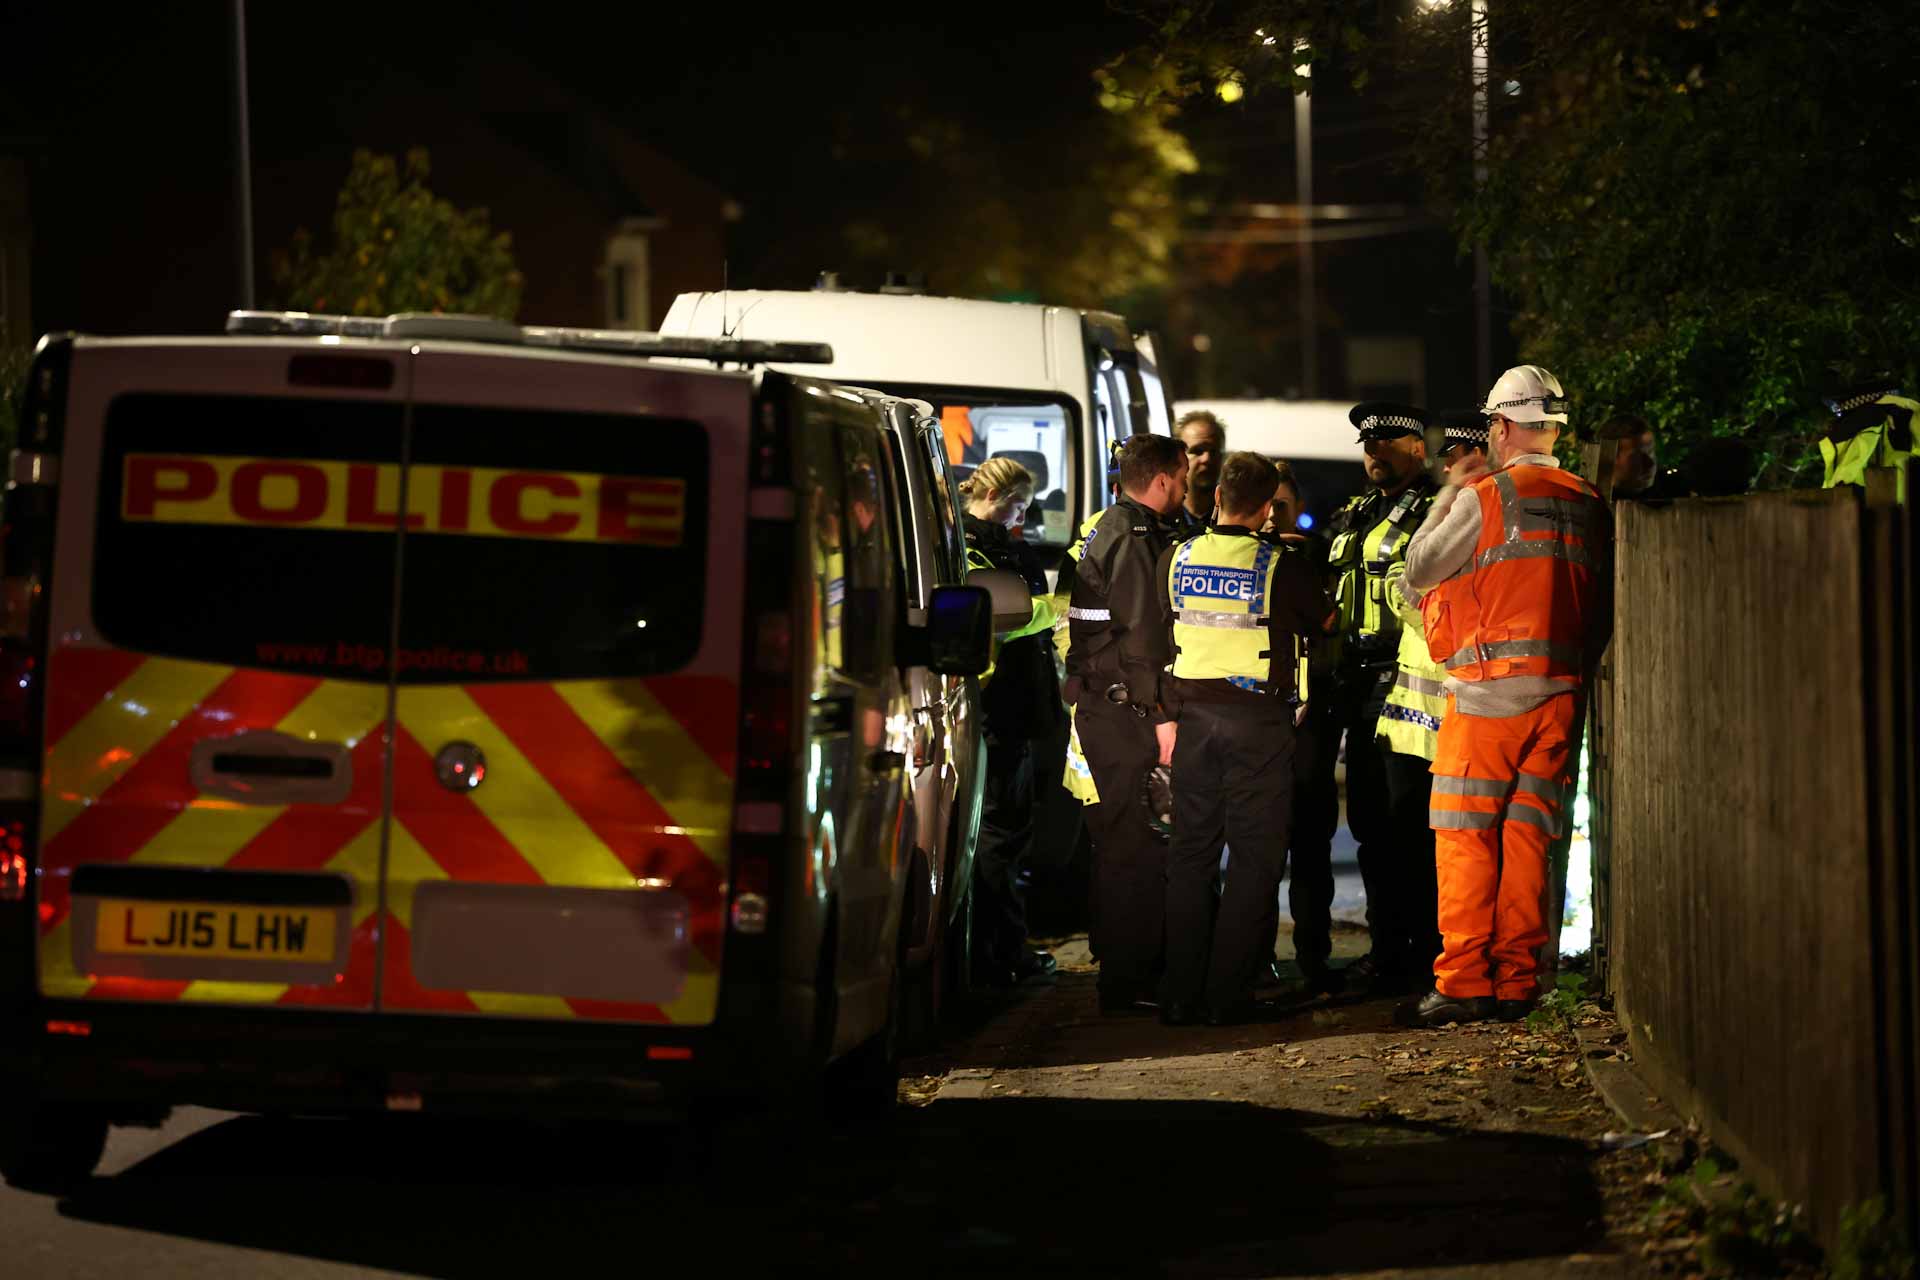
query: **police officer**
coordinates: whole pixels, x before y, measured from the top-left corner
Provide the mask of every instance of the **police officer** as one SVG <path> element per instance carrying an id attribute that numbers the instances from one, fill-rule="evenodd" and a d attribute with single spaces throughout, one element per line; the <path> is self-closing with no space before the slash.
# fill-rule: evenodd
<path id="1" fill-rule="evenodd" d="M 1257 453 L 1230 454 L 1219 478 L 1214 528 L 1169 549 L 1160 559 L 1172 618 L 1174 658 L 1169 694 L 1181 727 L 1174 753 L 1174 824 L 1166 876 L 1167 962 L 1162 1022 L 1182 1026 L 1202 1019 L 1215 1026 L 1244 1020 L 1251 1013 L 1253 986 L 1272 950 L 1265 926 L 1284 868 L 1291 793 L 1296 674 L 1302 642 L 1332 624 L 1333 609 L 1302 558 L 1289 555 L 1257 535 L 1270 516 L 1279 477 L 1273 464 Z M 1233 849 L 1215 920 L 1212 886 L 1223 848 Z"/>
<path id="2" fill-rule="evenodd" d="M 1369 487 L 1332 517 L 1328 566 L 1338 617 L 1330 692 L 1322 708 L 1313 787 L 1323 796 L 1332 791 L 1335 756 L 1342 733 L 1346 739 L 1346 809 L 1348 824 L 1358 843 L 1372 949 L 1344 971 L 1344 985 L 1374 994 L 1399 993 L 1425 978 L 1432 956 L 1410 954 L 1408 901 L 1425 891 L 1410 879 L 1413 853 L 1395 843 L 1389 774 L 1411 773 L 1416 767 L 1380 748 L 1375 731 L 1395 679 L 1402 621 L 1391 603 L 1390 571 L 1403 564 L 1406 547 L 1437 491 L 1426 469 L 1426 410 L 1406 404 L 1369 401 L 1349 411 L 1364 450 Z M 1330 946 L 1331 873 L 1317 863 L 1326 856 L 1317 845 L 1296 848 L 1314 861 L 1295 869 L 1295 951 L 1309 984 L 1339 985 L 1323 977 Z"/>
<path id="3" fill-rule="evenodd" d="M 1226 448 L 1226 428 L 1216 414 L 1206 410 L 1191 410 L 1181 416 L 1175 427 L 1175 435 L 1186 445 L 1189 468 L 1188 492 L 1183 504 L 1175 513 L 1175 529 L 1182 538 L 1204 532 L 1214 515 L 1217 489 Z"/>
<path id="4" fill-rule="evenodd" d="M 1437 455 L 1443 482 L 1457 465 L 1472 457 L 1477 457 L 1484 461 L 1487 452 L 1489 431 L 1486 417 L 1479 409 L 1444 411 L 1436 420 L 1442 431 L 1441 445 Z"/>
<path id="5" fill-rule="evenodd" d="M 1904 464 L 1914 451 L 1914 417 L 1920 403 L 1903 395 L 1896 379 L 1884 375 L 1836 391 L 1825 399 L 1834 417 L 1818 443 L 1824 466 L 1823 487 L 1832 488 L 1840 484 L 1864 485 L 1867 470 L 1886 467 L 1895 471 L 1898 500 L 1906 501 Z"/>
<path id="6" fill-rule="evenodd" d="M 1387 567 L 1387 603 L 1401 621 L 1394 682 L 1385 697 L 1375 731 L 1386 777 L 1389 809 L 1386 818 L 1389 851 L 1401 859 L 1390 880 L 1406 892 L 1389 895 L 1382 905 L 1398 907 L 1398 915 L 1383 921 L 1375 910 L 1375 930 L 1391 933 L 1396 950 L 1402 950 L 1410 964 L 1428 963 L 1440 953 L 1434 833 L 1429 823 L 1431 768 L 1446 711 L 1445 668 L 1431 658 L 1425 640 L 1420 594 L 1406 583 L 1403 559 Z M 1440 414 L 1441 439 L 1438 456 L 1444 475 L 1474 459 L 1484 461 L 1489 433 L 1487 420 L 1478 410 Z"/>
<path id="7" fill-rule="evenodd" d="M 969 567 L 1003 569 L 1020 575 L 1034 597 L 1031 619 L 997 639 L 992 669 L 981 677 L 981 707 L 987 747 L 987 767 L 974 869 L 973 956 L 978 981 L 999 987 L 1055 971 L 1054 957 L 1027 944 L 1026 862 L 1033 841 L 1035 793 L 1033 739 L 1052 732 L 1063 714 L 1049 641 L 1056 614 L 1042 567 L 1028 545 L 1010 533 L 1030 504 L 1035 486 L 1031 474 L 1015 460 L 999 454 L 985 460 L 960 487 L 967 503 L 963 515 Z"/>
<path id="8" fill-rule="evenodd" d="M 1155 576 L 1159 556 L 1174 541 L 1169 521 L 1185 498 L 1187 471 L 1184 445 L 1169 436 L 1141 435 L 1129 439 L 1120 457 L 1121 498 L 1104 512 L 1081 549 L 1069 610 L 1068 695 L 1075 708 L 1075 724 L 1100 801 L 1086 811 L 1094 849 L 1094 909 L 1101 1009 L 1108 1014 L 1152 1010 L 1161 956 L 1165 902 L 1165 847 L 1149 826 L 1147 808 L 1139 800 L 1147 771 L 1172 759 L 1176 729 L 1162 707 L 1161 677 L 1172 656 L 1163 585 Z"/>

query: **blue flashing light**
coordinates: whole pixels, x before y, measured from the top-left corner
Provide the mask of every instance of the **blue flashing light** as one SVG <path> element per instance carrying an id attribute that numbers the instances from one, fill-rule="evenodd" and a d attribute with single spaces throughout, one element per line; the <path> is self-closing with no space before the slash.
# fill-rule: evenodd
<path id="1" fill-rule="evenodd" d="M 1310 513 L 1302 512 L 1298 517 L 1296 523 L 1298 528 L 1302 530 L 1311 530 L 1315 524 L 1314 518 Z"/>

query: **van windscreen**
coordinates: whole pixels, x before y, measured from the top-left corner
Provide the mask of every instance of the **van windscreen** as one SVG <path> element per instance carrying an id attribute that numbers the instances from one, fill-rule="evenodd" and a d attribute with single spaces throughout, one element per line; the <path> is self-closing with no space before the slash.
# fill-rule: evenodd
<path id="1" fill-rule="evenodd" d="M 139 652 L 335 677 L 420 683 L 655 674 L 682 666 L 698 648 L 705 591 L 707 437 L 696 423 L 660 419 L 419 406 L 408 435 L 404 408 L 395 402 L 126 394 L 112 403 L 105 421 L 92 600 L 95 624 L 109 643 Z M 395 640 L 396 570 L 400 581 L 398 647 Z"/>
<path id="2" fill-rule="evenodd" d="M 1073 539 L 1072 520 L 1078 422 L 1078 408 L 1067 398 L 1015 390 L 913 387 L 890 384 L 883 388 L 891 393 L 928 401 L 933 406 L 955 483 L 962 483 L 989 457 L 1005 455 L 1020 463 L 1035 479 L 1035 491 L 1021 530 L 1028 543 L 1065 548 Z"/>

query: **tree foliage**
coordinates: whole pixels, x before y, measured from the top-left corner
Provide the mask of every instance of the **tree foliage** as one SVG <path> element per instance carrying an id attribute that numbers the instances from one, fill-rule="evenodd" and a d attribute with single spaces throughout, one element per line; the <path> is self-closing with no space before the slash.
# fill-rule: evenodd
<path id="1" fill-rule="evenodd" d="M 830 222 L 840 243 L 823 250 L 850 275 L 875 278 L 887 269 L 937 264 L 939 275 L 931 284 L 941 293 L 981 297 L 1023 297 L 1083 306 L 1108 305 L 1121 296 L 1164 283 L 1180 218 L 1174 179 L 1194 168 L 1194 159 L 1172 122 L 1177 105 L 1165 95 L 1150 102 L 1112 93 L 1113 76 L 1102 75 L 1076 104 L 1034 115 L 1013 132 L 959 104 L 930 95 L 898 95 L 878 114 L 868 102 L 846 112 L 836 129 L 835 159 L 848 168 L 883 175 L 876 189 L 860 189 L 844 217 Z"/>
<path id="2" fill-rule="evenodd" d="M 283 305 L 292 309 L 380 316 L 401 311 L 456 312 L 512 318 L 519 307 L 523 281 L 514 261 L 510 234 L 492 230 L 486 209 L 459 210 L 427 187 L 430 170 L 428 151 L 416 147 L 405 154 L 404 167 L 391 156 L 356 150 L 332 219 L 333 243 L 325 252 L 315 252 L 311 235 L 304 227 L 296 232 L 289 250 L 274 255 L 273 274 Z"/>
<path id="3" fill-rule="evenodd" d="M 1131 61 L 1162 69 L 1189 93 L 1231 72 L 1296 86 L 1290 65 L 1257 55 L 1264 33 L 1300 33 L 1317 63 L 1330 57 L 1398 124 L 1406 141 L 1403 160 L 1418 172 L 1467 245 L 1485 239 L 1496 282 L 1517 306 L 1515 327 L 1525 355 L 1560 372 L 1575 402 L 1576 425 L 1631 411 L 1650 418 L 1680 454 L 1714 436 L 1744 436 L 1764 458 L 1773 482 L 1804 480 L 1827 385 L 1886 369 L 1913 386 L 1920 371 L 1920 172 L 1910 151 L 1920 113 L 1920 67 L 1910 14 L 1895 5 L 1843 0 L 1612 0 L 1606 5 L 1568 5 L 1562 0 L 1488 0 L 1489 128 L 1484 153 L 1473 148 L 1472 18 L 1465 0 L 1400 7 L 1356 24 L 1357 6 L 1314 0 L 1154 5 L 1158 36 Z"/>

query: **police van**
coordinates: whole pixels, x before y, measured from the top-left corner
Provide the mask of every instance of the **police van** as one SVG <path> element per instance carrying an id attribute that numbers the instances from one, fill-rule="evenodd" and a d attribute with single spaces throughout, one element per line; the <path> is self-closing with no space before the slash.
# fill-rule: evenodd
<path id="1" fill-rule="evenodd" d="M 34 357 L 6 502 L 0 751 L 0 1172 L 44 1183 L 90 1170 L 111 1122 L 149 1120 L 174 1103 L 263 1111 L 645 1108 L 712 1091 L 833 1090 L 859 1103 L 891 1102 L 898 1031 L 912 1001 L 929 999 L 941 916 L 932 904 L 958 816 L 915 802 L 921 774 L 959 769 L 995 605 L 964 573 L 952 482 L 922 406 L 803 375 L 832 358 L 821 344 L 652 339 L 444 316 L 340 317 L 236 312 L 225 338 L 47 338 Z M 661 355 L 735 368 L 664 366 Z"/>
<path id="2" fill-rule="evenodd" d="M 1112 444 L 1136 433 L 1171 433 L 1170 406 L 1147 340 L 1133 336 L 1123 316 L 1056 306 L 932 296 L 898 283 L 875 293 L 840 289 L 833 281 L 812 291 L 753 290 L 681 294 L 661 325 L 661 334 L 710 338 L 800 332 L 833 346 L 834 358 L 819 374 L 927 402 L 939 423 L 949 459 L 961 480 L 986 458 L 1003 453 L 1021 462 L 1035 478 L 1036 494 L 1021 530 L 1050 570 L 1055 570 L 1085 518 L 1109 505 L 1107 462 Z"/>

